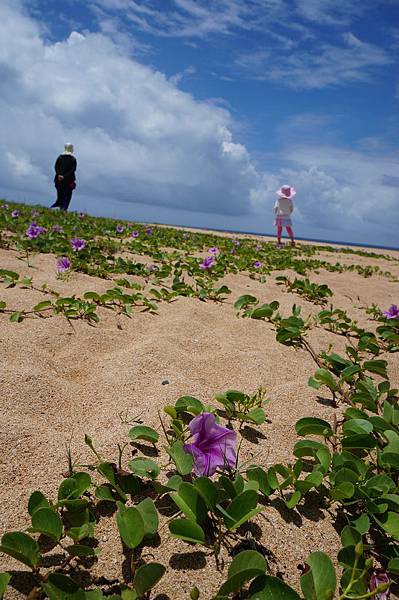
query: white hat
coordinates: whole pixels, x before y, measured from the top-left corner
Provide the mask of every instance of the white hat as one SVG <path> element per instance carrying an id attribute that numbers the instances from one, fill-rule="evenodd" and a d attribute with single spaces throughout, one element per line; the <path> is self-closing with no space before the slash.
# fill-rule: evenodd
<path id="1" fill-rule="evenodd" d="M 74 150 L 74 147 L 72 143 L 65 143 L 64 147 L 65 149 L 65 153 L 69 154 L 73 154 Z"/>
<path id="2" fill-rule="evenodd" d="M 283 185 L 276 193 L 279 197 L 290 199 L 291 198 L 296 194 L 296 190 L 291 186 L 287 185 Z"/>

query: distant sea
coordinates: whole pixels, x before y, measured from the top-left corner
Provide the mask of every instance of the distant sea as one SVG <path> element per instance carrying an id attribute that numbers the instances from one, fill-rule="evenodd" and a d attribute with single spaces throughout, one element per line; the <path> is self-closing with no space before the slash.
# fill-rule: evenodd
<path id="1" fill-rule="evenodd" d="M 330 244 L 354 247 L 360 247 L 399 251 L 399 246 L 388 246 L 372 244 L 351 242 L 332 240 L 299 237 L 295 236 L 296 241 L 302 241 L 315 242 L 321 244 Z M 247 231 L 224 229 L 209 227 L 199 227 L 190 225 L 158 223 L 160 225 L 175 227 L 185 227 L 201 231 L 213 231 L 222 233 L 226 233 L 246 235 L 255 235 L 261 237 L 270 237 L 274 238 L 276 237 L 275 233 L 270 233 Z"/>

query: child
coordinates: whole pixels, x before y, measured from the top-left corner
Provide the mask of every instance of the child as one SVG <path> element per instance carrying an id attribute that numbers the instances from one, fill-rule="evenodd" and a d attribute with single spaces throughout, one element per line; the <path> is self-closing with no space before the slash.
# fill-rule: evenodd
<path id="1" fill-rule="evenodd" d="M 274 206 L 275 216 L 276 214 L 275 225 L 277 228 L 277 247 L 281 249 L 281 236 L 283 227 L 285 227 L 291 241 L 291 245 L 295 246 L 294 235 L 291 226 L 292 225 L 290 216 L 293 211 L 293 206 L 292 199 L 296 192 L 294 188 L 288 185 L 284 185 L 276 192 L 278 196 Z"/>

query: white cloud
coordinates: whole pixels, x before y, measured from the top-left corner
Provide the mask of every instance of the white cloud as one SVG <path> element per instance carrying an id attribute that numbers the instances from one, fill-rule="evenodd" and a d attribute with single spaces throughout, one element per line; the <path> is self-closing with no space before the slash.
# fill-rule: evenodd
<path id="1" fill-rule="evenodd" d="M 349 239 L 371 243 L 378 238 L 382 244 L 397 244 L 397 233 L 399 229 L 399 211 L 397 189 L 398 184 L 399 160 L 391 155 L 371 152 L 349 151 L 338 146 L 309 145 L 288 145 L 282 152 L 288 162 L 288 166 L 281 168 L 277 176 L 263 175 L 263 194 L 258 192 L 253 195 L 253 200 L 260 214 L 270 208 L 270 198 L 282 181 L 292 184 L 298 191 L 295 201 L 295 220 L 300 230 L 306 227 L 307 235 L 312 235 L 311 231 L 325 232 L 330 231 L 330 239 Z"/>
<path id="2" fill-rule="evenodd" d="M 341 45 L 335 45 L 324 42 L 315 45 L 313 50 L 300 50 L 287 54 L 258 50 L 252 53 L 245 53 L 236 59 L 236 65 L 241 68 L 252 73 L 259 80 L 277 81 L 287 87 L 297 89 L 315 89 L 357 82 L 371 81 L 376 70 L 392 63 L 390 56 L 381 48 L 370 43 L 364 42 L 350 32 L 341 35 Z"/>
<path id="3" fill-rule="evenodd" d="M 20 190 L 30 185 L 32 190 L 44 192 L 43 177 L 51 184 L 53 162 L 66 139 L 74 142 L 78 160 L 78 190 L 90 196 L 109 200 L 114 199 L 217 213 L 244 214 L 250 211 L 250 190 L 257 184 L 258 176 L 244 147 L 235 143 L 230 132 L 231 118 L 228 110 L 203 102 L 198 102 L 191 96 L 180 91 L 164 75 L 129 58 L 106 35 L 73 33 L 65 41 L 45 44 L 41 38 L 39 25 L 14 9 L 11 1 L 1 3 L 0 18 L 2 29 L 0 67 L 2 75 L 0 125 L 3 132 L 4 151 L 0 153 L 0 175 L 4 188 L 10 188 L 10 163 L 12 167 L 12 183 Z M 26 178 L 27 165 L 42 178 Z M 21 181 L 16 185 L 18 173 Z"/>
<path id="4" fill-rule="evenodd" d="M 135 0 L 90 0 L 92 6 L 99 7 L 103 10 L 124 12 L 125 18 L 129 20 L 142 30 L 160 36 L 173 36 L 187 38 L 204 38 L 216 34 L 228 35 L 238 30 L 254 30 L 263 31 L 267 24 L 281 20 L 289 13 L 288 4 L 286 0 L 227 0 L 173 0 L 173 8 L 163 6 L 161 10 L 156 8 L 156 2 L 149 0 L 142 2 Z"/>
<path id="5" fill-rule="evenodd" d="M 307 20 L 326 25 L 347 25 L 355 18 L 359 16 L 365 11 L 370 9 L 369 3 L 365 0 L 361 3 L 356 0 L 297 0 L 297 6 L 299 14 Z"/>

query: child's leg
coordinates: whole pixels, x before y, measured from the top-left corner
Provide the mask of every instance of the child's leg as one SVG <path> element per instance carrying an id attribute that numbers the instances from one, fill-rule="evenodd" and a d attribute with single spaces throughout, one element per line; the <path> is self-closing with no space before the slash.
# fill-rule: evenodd
<path id="1" fill-rule="evenodd" d="M 280 226 L 277 226 L 277 239 L 279 244 L 281 244 L 282 227 L 282 226 L 278 225 Z"/>
<path id="2" fill-rule="evenodd" d="M 294 243 L 294 236 L 291 226 L 287 226 L 286 229 L 289 236 L 291 240 L 291 243 Z"/>

